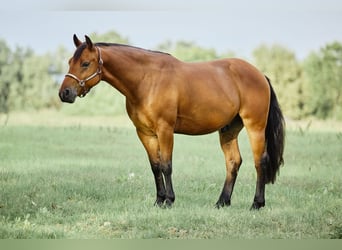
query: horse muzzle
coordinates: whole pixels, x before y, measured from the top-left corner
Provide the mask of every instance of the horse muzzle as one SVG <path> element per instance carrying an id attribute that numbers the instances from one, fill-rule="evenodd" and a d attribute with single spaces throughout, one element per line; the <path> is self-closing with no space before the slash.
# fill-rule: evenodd
<path id="1" fill-rule="evenodd" d="M 73 103 L 74 103 L 77 95 L 77 93 L 76 89 L 68 88 L 64 88 L 59 91 L 59 96 L 62 102 Z"/>

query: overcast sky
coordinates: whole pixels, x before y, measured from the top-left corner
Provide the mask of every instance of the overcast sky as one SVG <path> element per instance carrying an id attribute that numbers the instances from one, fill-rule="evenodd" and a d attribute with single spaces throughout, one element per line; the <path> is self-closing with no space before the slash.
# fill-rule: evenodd
<path id="1" fill-rule="evenodd" d="M 169 1 L 139 0 L 79 0 L 75 1 L 65 0 L 38 0 L 28 1 L 10 0 L 1 4 L 0 11 L 0 38 L 5 39 L 10 46 L 29 46 L 39 53 L 43 53 L 55 49 L 59 44 L 73 50 L 72 36 L 75 32 L 79 37 L 94 32 L 102 33 L 113 30 L 128 38 L 133 45 L 145 48 L 152 49 L 167 39 L 174 41 L 181 40 L 193 41 L 202 46 L 210 48 L 215 48 L 218 52 L 233 51 L 240 56 L 249 57 L 253 49 L 262 43 L 271 44 L 276 43 L 284 45 L 295 52 L 299 59 L 304 58 L 311 50 L 317 50 L 325 44 L 337 40 L 342 42 L 342 0 L 297 0 L 277 1 L 267 0 L 251 1 L 241 0 L 237 1 L 223 0 L 175 0 Z"/>

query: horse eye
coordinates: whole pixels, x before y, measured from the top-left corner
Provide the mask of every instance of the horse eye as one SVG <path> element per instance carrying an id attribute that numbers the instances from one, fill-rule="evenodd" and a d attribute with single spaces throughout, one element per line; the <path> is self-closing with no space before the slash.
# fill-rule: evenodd
<path id="1" fill-rule="evenodd" d="M 91 62 L 83 62 L 81 65 L 82 68 L 86 68 L 89 67 L 90 63 Z"/>

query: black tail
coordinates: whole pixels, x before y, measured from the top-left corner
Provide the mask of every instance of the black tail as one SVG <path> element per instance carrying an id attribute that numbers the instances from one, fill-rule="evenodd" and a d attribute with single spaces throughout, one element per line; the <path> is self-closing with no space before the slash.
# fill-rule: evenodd
<path id="1" fill-rule="evenodd" d="M 279 170 L 279 168 L 284 162 L 283 157 L 285 138 L 285 123 L 283 115 L 281 110 L 275 93 L 271 85 L 269 78 L 265 76 L 269 84 L 271 93 L 270 100 L 270 105 L 267 124 L 265 133 L 266 139 L 266 146 L 268 157 L 266 157 L 265 168 L 265 183 L 273 183 L 276 179 L 276 175 Z"/>

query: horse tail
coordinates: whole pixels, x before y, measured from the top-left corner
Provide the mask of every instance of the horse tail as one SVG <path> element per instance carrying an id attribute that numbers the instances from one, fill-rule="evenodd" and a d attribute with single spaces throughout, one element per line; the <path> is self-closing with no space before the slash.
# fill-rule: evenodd
<path id="1" fill-rule="evenodd" d="M 275 93 L 271 85 L 270 79 L 265 75 L 270 87 L 270 104 L 268 117 L 267 124 L 265 132 L 266 143 L 267 157 L 263 158 L 266 160 L 263 165 L 265 169 L 265 182 L 266 184 L 275 182 L 277 172 L 279 172 L 279 168 L 284 162 L 283 157 L 285 138 L 285 121 L 281 110 Z"/>

